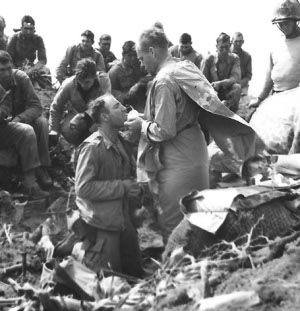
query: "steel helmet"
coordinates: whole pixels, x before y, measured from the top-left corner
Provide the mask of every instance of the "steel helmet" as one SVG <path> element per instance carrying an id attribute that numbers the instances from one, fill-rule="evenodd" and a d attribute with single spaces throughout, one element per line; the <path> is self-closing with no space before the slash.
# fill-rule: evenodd
<path id="1" fill-rule="evenodd" d="M 280 1 L 277 5 L 274 11 L 273 15 L 272 24 L 282 21 L 290 19 L 298 21 L 300 20 L 300 3 L 296 0 L 283 0 L 285 1 Z"/>

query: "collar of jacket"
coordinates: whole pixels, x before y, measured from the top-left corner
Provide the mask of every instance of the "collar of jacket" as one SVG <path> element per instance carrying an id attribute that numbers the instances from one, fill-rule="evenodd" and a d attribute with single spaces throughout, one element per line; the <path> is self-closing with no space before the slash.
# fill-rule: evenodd
<path id="1" fill-rule="evenodd" d="M 231 54 L 233 53 L 229 53 L 227 58 L 226 59 L 222 58 L 220 58 L 218 53 L 216 53 L 215 57 L 216 61 L 216 65 L 220 60 L 220 62 L 224 62 L 228 64 L 230 64 Z"/>
<path id="2" fill-rule="evenodd" d="M 77 54 L 80 56 L 80 53 L 83 53 L 84 55 L 88 55 L 89 57 L 94 58 L 95 50 L 92 46 L 89 50 L 85 50 L 85 51 L 81 49 L 81 44 L 78 44 L 76 47 Z"/>
<path id="3" fill-rule="evenodd" d="M 98 127 L 98 131 L 97 134 L 98 132 L 97 138 L 98 136 L 99 140 L 104 142 L 106 149 L 109 149 L 115 145 L 103 130 L 101 127 Z M 118 137 L 119 138 L 120 138 L 119 134 Z"/>

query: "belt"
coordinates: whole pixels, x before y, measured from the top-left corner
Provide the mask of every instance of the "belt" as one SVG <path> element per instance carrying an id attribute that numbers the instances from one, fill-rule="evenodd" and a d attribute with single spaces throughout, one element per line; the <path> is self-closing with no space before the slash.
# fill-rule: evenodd
<path id="1" fill-rule="evenodd" d="M 182 132 L 183 131 L 188 129 L 196 125 L 200 125 L 197 123 L 193 123 L 195 124 L 189 124 L 184 127 L 181 129 L 177 131 L 177 134 Z"/>

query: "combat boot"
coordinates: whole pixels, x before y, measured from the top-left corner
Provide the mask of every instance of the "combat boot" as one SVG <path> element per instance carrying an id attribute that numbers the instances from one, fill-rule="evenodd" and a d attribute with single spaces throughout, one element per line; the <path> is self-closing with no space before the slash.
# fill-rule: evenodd
<path id="1" fill-rule="evenodd" d="M 52 184 L 52 180 L 48 173 L 48 171 L 46 167 L 43 167 L 41 166 L 36 169 L 36 177 L 39 184 L 43 189 L 47 189 L 51 188 Z"/>
<path id="2" fill-rule="evenodd" d="M 23 180 L 24 192 L 28 195 L 33 199 L 39 199 L 44 198 L 49 196 L 49 193 L 41 189 L 36 181 L 35 170 L 33 169 L 25 172 L 24 173 Z"/>

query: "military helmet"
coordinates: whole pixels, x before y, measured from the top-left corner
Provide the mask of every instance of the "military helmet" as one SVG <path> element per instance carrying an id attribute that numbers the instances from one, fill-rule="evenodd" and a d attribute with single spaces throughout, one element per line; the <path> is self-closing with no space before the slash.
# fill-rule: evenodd
<path id="1" fill-rule="evenodd" d="M 290 19 L 298 21 L 300 20 L 300 4 L 298 0 L 283 0 L 285 1 L 280 1 L 277 5 L 274 11 L 272 21 L 273 24 L 282 21 Z"/>

